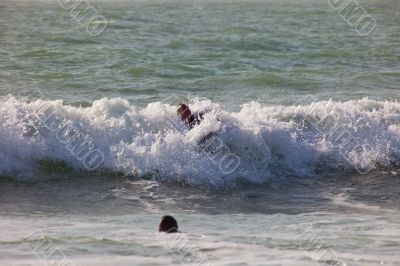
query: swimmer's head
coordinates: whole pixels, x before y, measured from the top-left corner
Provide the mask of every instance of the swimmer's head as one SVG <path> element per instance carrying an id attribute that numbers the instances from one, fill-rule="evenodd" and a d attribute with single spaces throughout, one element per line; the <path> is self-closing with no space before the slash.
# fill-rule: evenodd
<path id="1" fill-rule="evenodd" d="M 189 106 L 188 106 L 185 104 L 180 104 L 177 110 L 177 113 L 179 116 L 183 121 L 189 118 L 191 114 L 191 110 L 190 110 Z"/>
<path id="2" fill-rule="evenodd" d="M 172 233 L 177 233 L 178 231 L 178 226 L 177 222 L 174 217 L 173 217 L 169 215 L 165 215 L 167 216 L 163 216 L 161 221 L 159 225 L 159 232 Z"/>

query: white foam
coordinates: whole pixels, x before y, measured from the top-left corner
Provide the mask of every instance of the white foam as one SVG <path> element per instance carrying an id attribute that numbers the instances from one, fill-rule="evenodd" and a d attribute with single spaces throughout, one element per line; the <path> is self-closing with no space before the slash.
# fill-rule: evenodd
<path id="1" fill-rule="evenodd" d="M 190 105 L 194 111 L 209 110 L 202 124 L 189 131 L 178 119 L 176 115 L 175 106 L 160 102 L 153 102 L 143 109 L 137 108 L 122 98 L 109 99 L 105 98 L 93 102 L 92 107 L 82 108 L 65 105 L 61 100 L 55 101 L 37 100 L 29 103 L 9 95 L 0 101 L 0 174 L 24 178 L 35 176 L 38 161 L 43 159 L 63 161 L 75 169 L 85 169 L 84 163 L 68 151 L 68 145 L 60 143 L 55 132 L 48 130 L 40 120 L 49 116 L 50 109 L 63 117 L 86 138 L 91 148 L 100 151 L 104 156 L 104 163 L 101 168 L 144 176 L 152 173 L 164 179 L 181 180 L 191 184 L 217 184 L 234 182 L 239 178 L 253 182 L 260 183 L 272 178 L 291 175 L 300 176 L 312 176 L 321 173 L 333 173 L 354 170 L 354 164 L 363 169 L 369 169 L 368 166 L 390 168 L 397 163 L 400 153 L 400 125 L 400 103 L 392 101 L 375 101 L 367 98 L 344 102 L 325 101 L 312 103 L 304 106 L 264 106 L 256 102 L 246 103 L 238 113 L 230 113 L 220 109 L 219 105 L 208 100 L 192 99 Z M 197 144 L 204 136 L 213 131 L 219 131 L 218 136 L 231 153 L 240 159 L 239 167 L 227 176 L 220 168 L 220 161 L 210 159 L 210 154 L 206 152 Z M 339 124 L 341 132 L 351 135 L 351 139 L 359 148 L 353 150 L 340 148 L 343 143 L 337 138 L 339 130 L 334 130 Z M 334 123 L 328 123 L 329 115 L 335 119 Z"/>

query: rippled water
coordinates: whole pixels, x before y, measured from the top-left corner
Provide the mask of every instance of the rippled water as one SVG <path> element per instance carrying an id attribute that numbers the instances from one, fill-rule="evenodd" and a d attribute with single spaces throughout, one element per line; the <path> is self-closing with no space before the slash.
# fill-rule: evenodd
<path id="1" fill-rule="evenodd" d="M 0 5 L 0 265 L 128 265 L 167 265 L 192 264 L 199 256 L 214 265 L 400 265 L 399 184 L 400 133 L 399 80 L 399 40 L 400 4 L 396 1 L 379 1 L 367 0 L 359 2 L 376 21 L 375 31 L 363 38 L 325 1 L 145 1 L 88 1 L 109 22 L 106 30 L 97 37 L 90 36 L 57 1 L 5 1 Z M 46 125 L 44 108 L 50 106 L 76 128 L 104 155 L 104 162 L 97 171 L 90 173 Z M 212 131 L 218 131 L 221 139 L 240 160 L 240 166 L 234 173 L 226 175 L 216 163 L 198 149 L 197 141 Z M 336 128 L 322 123 L 317 129 L 308 116 L 321 119 L 332 115 L 362 149 L 344 157 L 330 132 Z M 188 132 L 175 117 L 175 103 L 186 99 L 195 110 L 211 110 L 203 124 Z M 177 216 L 185 247 L 171 248 L 172 241 L 156 232 L 160 216 L 170 213 Z M 298 100 L 313 94 L 314 103 L 304 101 L 296 108 Z M 372 169 L 365 175 L 356 172 L 356 165 Z M 51 254 L 60 249 L 57 259 Z M 49 249 L 41 248 L 43 243 L 49 244 Z"/>
<path id="2" fill-rule="evenodd" d="M 0 38 L 1 68 L 0 93 L 4 95 L 20 90 L 29 91 L 40 89 L 50 98 L 63 99 L 71 103 L 90 103 L 95 99 L 121 96 L 136 104 L 141 105 L 178 93 L 197 95 L 231 105 L 235 105 L 258 99 L 270 103 L 292 103 L 294 99 L 309 93 L 316 94 L 325 99 L 352 99 L 366 96 L 376 98 L 396 98 L 399 78 L 399 34 L 398 30 L 400 9 L 396 1 L 363 1 L 363 5 L 376 20 L 376 28 L 367 38 L 360 37 L 326 1 L 302 1 L 298 3 L 288 1 L 244 2 L 158 1 L 101 2 L 95 1 L 91 4 L 109 21 L 109 25 L 103 34 L 94 38 L 87 34 L 56 1 L 2 1 L 0 7 L 2 27 Z"/>

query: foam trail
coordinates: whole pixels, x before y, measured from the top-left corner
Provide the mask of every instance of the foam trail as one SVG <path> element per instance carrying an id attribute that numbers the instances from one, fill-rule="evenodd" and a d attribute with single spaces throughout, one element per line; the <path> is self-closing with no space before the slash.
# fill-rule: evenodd
<path id="1" fill-rule="evenodd" d="M 93 102 L 91 107 L 83 108 L 66 105 L 60 100 L 53 101 L 39 100 L 27 102 L 13 96 L 0 99 L 0 175 L 21 178 L 35 178 L 40 160 L 61 161 L 79 171 L 88 169 L 82 159 L 84 152 L 95 150 L 101 152 L 104 161 L 98 170 L 104 169 L 142 176 L 152 174 L 162 179 L 186 182 L 190 184 L 222 184 L 233 183 L 240 179 L 256 183 L 261 183 L 272 178 L 292 176 L 304 177 L 317 175 L 321 173 L 338 174 L 344 171 L 354 171 L 355 167 L 369 170 L 368 166 L 386 168 L 398 167 L 400 142 L 400 103 L 392 101 L 375 101 L 367 98 L 344 102 L 325 101 L 312 103 L 304 106 L 264 106 L 256 102 L 245 103 L 239 112 L 231 113 L 222 110 L 219 105 L 208 100 L 191 99 L 192 111 L 209 110 L 201 125 L 189 131 L 176 117 L 175 106 L 160 102 L 153 102 L 141 110 L 122 98 L 109 99 L 105 98 Z M 197 143 L 210 132 L 218 132 L 218 136 L 229 152 L 238 157 L 240 162 L 234 172 L 221 171 L 221 161 L 212 158 L 213 154 L 203 150 Z M 79 131 L 80 144 L 68 143 L 68 137 L 75 131 Z M 347 138 L 351 144 L 342 142 Z M 70 151 L 80 151 L 83 142 L 82 153 Z"/>

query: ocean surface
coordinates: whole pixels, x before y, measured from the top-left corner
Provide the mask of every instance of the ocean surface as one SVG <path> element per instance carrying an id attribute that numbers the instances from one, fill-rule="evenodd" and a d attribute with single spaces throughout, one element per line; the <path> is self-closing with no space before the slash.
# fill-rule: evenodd
<path id="1" fill-rule="evenodd" d="M 76 9 L 72 8 L 75 1 L 50 1 L 0 0 L 0 265 L 294 265 L 400 265 L 400 1 L 378 0 L 350 1 L 363 12 L 364 18 L 338 7 L 342 1 L 286 0 L 246 1 L 205 1 L 195 0 L 137 1 L 82 1 Z M 177 118 L 176 107 L 181 102 L 188 103 L 193 112 L 206 112 L 203 122 L 191 130 Z M 157 232 L 160 217 L 169 213 L 177 218 L 181 234 L 165 235 Z M 89 21 L 82 10 L 88 7 L 97 18 Z"/>

